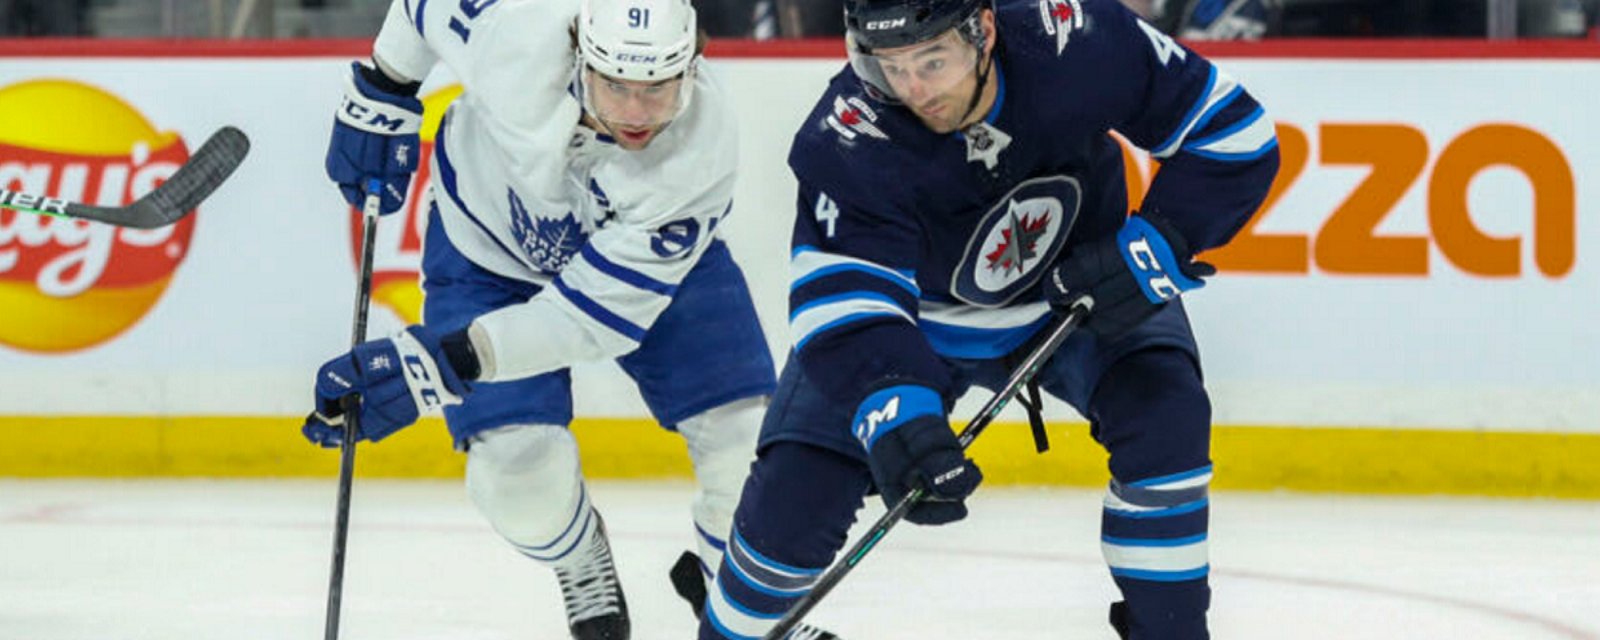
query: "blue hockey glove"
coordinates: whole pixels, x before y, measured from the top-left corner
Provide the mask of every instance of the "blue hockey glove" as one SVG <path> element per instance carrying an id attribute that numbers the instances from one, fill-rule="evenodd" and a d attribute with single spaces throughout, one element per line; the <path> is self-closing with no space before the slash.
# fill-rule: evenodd
<path id="1" fill-rule="evenodd" d="M 342 401 L 346 396 L 359 395 L 360 414 L 358 440 L 378 441 L 413 423 L 424 413 L 438 413 L 447 405 L 459 404 L 467 387 L 444 355 L 439 338 L 423 326 L 413 326 L 393 337 L 361 343 L 352 351 L 328 361 L 319 369 L 315 392 L 316 409 L 306 420 L 302 432 L 310 442 L 326 447 L 340 447 L 344 433 L 344 412 Z"/>
<path id="2" fill-rule="evenodd" d="M 853 422 L 854 433 L 867 449 L 871 473 L 885 504 L 891 509 L 915 487 L 927 490 L 926 498 L 907 512 L 906 519 L 917 524 L 936 525 L 962 520 L 968 513 L 963 500 L 974 491 L 982 480 L 982 472 L 965 455 L 949 425 L 941 397 L 934 390 L 918 385 L 900 385 L 878 390 L 861 403 Z"/>
<path id="3" fill-rule="evenodd" d="M 404 203 L 411 178 L 418 166 L 423 105 L 415 96 L 416 85 L 401 85 L 383 77 L 382 72 L 355 62 L 346 84 L 346 95 L 337 113 L 325 164 L 327 175 L 338 185 L 347 202 L 360 208 L 366 196 L 365 185 L 374 180 L 380 182 L 381 213 L 387 214 L 399 210 Z"/>
<path id="4" fill-rule="evenodd" d="M 1187 291 L 1202 287 L 1204 278 L 1216 274 L 1211 264 L 1193 261 L 1185 239 L 1162 218 L 1134 214 L 1115 235 L 1075 248 L 1051 272 L 1045 283 L 1046 294 L 1053 307 L 1064 313 L 1081 294 L 1093 299 L 1093 310 L 1084 324 L 1088 330 L 1105 337 L 1115 337 L 1133 328 L 1154 314 L 1163 304 Z"/>

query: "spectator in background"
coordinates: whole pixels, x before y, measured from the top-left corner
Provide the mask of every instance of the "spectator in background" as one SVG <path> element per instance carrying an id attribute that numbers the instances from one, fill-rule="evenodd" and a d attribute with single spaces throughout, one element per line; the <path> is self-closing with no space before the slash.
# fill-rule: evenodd
<path id="1" fill-rule="evenodd" d="M 1587 8 L 1582 0 L 1521 0 L 1518 6 L 1518 36 L 1526 38 L 1572 38 L 1589 36 L 1594 22 L 1596 8 L 1591 1 Z"/>
<path id="2" fill-rule="evenodd" d="M 1282 9 L 1282 0 L 1121 0 L 1131 9 L 1169 34 L 1189 40 L 1257 40 L 1271 32 Z"/>
<path id="3" fill-rule="evenodd" d="M 84 18 L 87 0 L 0 0 L 0 36 L 49 36 L 64 37 L 88 35 Z"/>
<path id="4" fill-rule="evenodd" d="M 753 38 L 759 40 L 778 38 L 813 38 L 842 37 L 844 33 L 843 15 L 840 0 L 693 0 L 702 25 L 710 36 L 718 38 Z"/>

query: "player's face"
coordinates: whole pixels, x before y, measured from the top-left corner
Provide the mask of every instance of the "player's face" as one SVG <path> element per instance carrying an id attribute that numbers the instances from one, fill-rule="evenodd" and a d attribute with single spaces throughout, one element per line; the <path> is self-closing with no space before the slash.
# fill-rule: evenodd
<path id="1" fill-rule="evenodd" d="M 892 93 L 929 128 L 940 133 L 948 133 L 958 128 L 977 83 L 977 50 L 952 30 L 933 40 L 908 47 L 886 50 L 878 54 L 878 64 Z"/>
<path id="2" fill-rule="evenodd" d="M 594 116 L 616 139 L 618 145 L 629 150 L 644 149 L 653 139 L 677 114 L 683 76 L 653 82 L 618 79 L 587 69 L 587 87 Z"/>

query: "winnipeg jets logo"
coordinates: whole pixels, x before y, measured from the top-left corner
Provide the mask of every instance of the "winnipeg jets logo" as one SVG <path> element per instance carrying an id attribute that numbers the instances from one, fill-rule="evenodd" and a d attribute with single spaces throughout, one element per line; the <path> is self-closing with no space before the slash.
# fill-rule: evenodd
<path id="1" fill-rule="evenodd" d="M 1054 36 L 1058 55 L 1062 53 L 1069 42 L 1073 32 L 1082 29 L 1085 23 L 1084 14 L 1079 0 L 1039 0 L 1039 8 L 1044 28 L 1047 34 Z"/>
<path id="2" fill-rule="evenodd" d="M 976 124 L 964 130 L 963 135 L 967 143 L 967 162 L 982 161 L 986 169 L 993 170 L 999 162 L 999 154 L 1009 146 L 1012 140 L 1010 135 L 990 125 L 986 122 L 981 121 Z"/>
<path id="3" fill-rule="evenodd" d="M 845 140 L 853 140 L 862 134 L 879 139 L 887 140 L 888 136 L 875 124 L 878 118 L 876 112 L 864 101 L 857 97 L 835 96 L 833 113 L 825 119 L 826 124 L 833 129 Z"/>
<path id="4" fill-rule="evenodd" d="M 1051 207 L 1045 206 L 1040 214 L 1034 215 L 1024 212 L 1015 200 L 1010 200 L 1007 216 L 1008 220 L 1001 227 L 1002 240 L 994 250 L 985 255 L 990 272 L 1000 271 L 1002 277 L 1011 275 L 1013 270 L 1021 274 L 1038 256 L 1037 245 L 1040 238 L 1048 229 L 1051 219 Z"/>
<path id="5" fill-rule="evenodd" d="M 974 229 L 964 254 L 951 277 L 950 294 L 968 304 L 987 307 L 1003 306 L 1035 285 L 1062 250 L 1076 220 L 1081 202 L 1081 190 L 1078 180 L 1069 176 L 1052 176 L 1030 179 L 1016 186 L 985 213 Z"/>
<path id="6" fill-rule="evenodd" d="M 533 265 L 547 273 L 559 273 L 570 262 L 573 255 L 579 251 L 588 238 L 583 226 L 569 210 L 563 218 L 546 218 L 530 214 L 518 195 L 513 191 L 507 190 L 511 211 L 512 233 L 518 244 Z"/>

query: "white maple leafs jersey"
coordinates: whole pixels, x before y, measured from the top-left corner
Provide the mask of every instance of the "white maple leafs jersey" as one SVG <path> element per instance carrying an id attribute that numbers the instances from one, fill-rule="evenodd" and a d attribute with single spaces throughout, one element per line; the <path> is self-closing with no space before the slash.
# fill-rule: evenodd
<path id="1" fill-rule="evenodd" d="M 395 0 L 374 46 L 374 57 L 389 70 L 419 81 L 440 61 L 449 67 L 465 88 L 442 123 L 434 145 L 432 194 L 449 240 L 469 260 L 497 274 L 544 287 L 532 300 L 480 316 L 469 330 L 484 366 L 482 380 L 503 380 L 534 375 L 582 361 L 616 357 L 632 351 L 672 299 L 673 293 L 715 237 L 717 222 L 730 211 L 739 141 L 725 91 L 701 61 L 690 105 L 642 151 L 625 151 L 578 122 L 583 112 L 572 88 L 575 56 L 568 31 L 579 11 L 579 0 Z"/>

